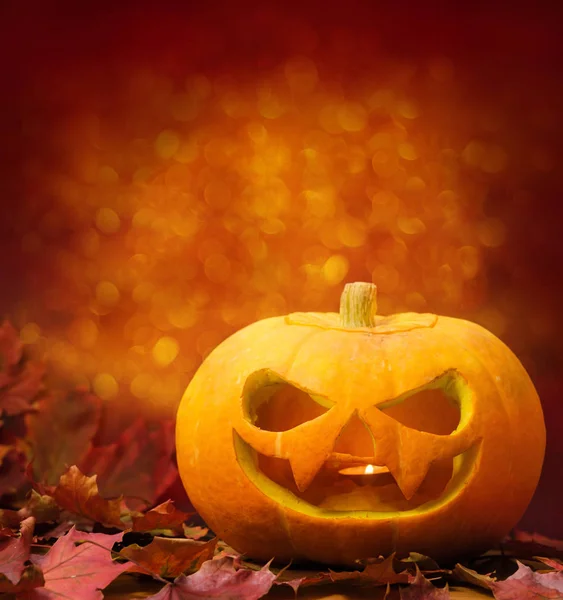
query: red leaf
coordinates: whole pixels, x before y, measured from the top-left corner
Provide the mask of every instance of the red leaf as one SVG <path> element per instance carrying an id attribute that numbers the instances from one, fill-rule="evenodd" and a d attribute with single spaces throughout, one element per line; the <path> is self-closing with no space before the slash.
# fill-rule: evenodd
<path id="1" fill-rule="evenodd" d="M 360 583 L 368 583 L 374 585 L 383 585 L 399 583 L 407 583 L 409 580 L 409 574 L 406 572 L 397 573 L 393 565 L 394 559 L 394 553 L 382 561 L 377 563 L 371 563 L 366 566 L 363 571 L 341 572 L 336 572 L 330 571 L 330 577 L 332 581 L 356 580 Z"/>
<path id="2" fill-rule="evenodd" d="M 11 594 L 12 595 L 28 591 L 34 588 L 40 587 L 44 585 L 44 579 L 43 574 L 40 568 L 34 565 L 28 565 L 25 568 L 18 583 L 14 585 L 4 576 L 0 575 L 0 593 Z"/>
<path id="3" fill-rule="evenodd" d="M 450 600 L 450 595 L 447 583 L 445 588 L 437 588 L 427 579 L 422 574 L 417 565 L 416 568 L 416 574 L 408 587 L 402 588 L 400 590 L 400 600 Z"/>
<path id="4" fill-rule="evenodd" d="M 33 556 L 34 563 L 41 567 L 45 581 L 44 587 L 33 590 L 25 598 L 31 600 L 41 600 L 67 598 L 86 600 L 99 600 L 104 597 L 100 590 L 110 584 L 113 580 L 130 567 L 130 563 L 119 564 L 112 560 L 111 549 L 114 543 L 121 541 L 123 533 L 113 535 L 99 534 L 90 534 L 78 531 L 73 528 L 69 533 L 58 539 L 46 555 L 42 556 Z"/>
<path id="5" fill-rule="evenodd" d="M 203 564 L 199 571 L 189 576 L 180 576 L 173 583 L 166 586 L 159 592 L 145 600 L 200 600 L 204 598 L 222 598 L 232 600 L 257 600 L 268 593 L 276 577 L 269 569 L 268 565 L 258 571 L 242 569 L 236 570 L 234 564 L 234 558 L 226 557 L 221 559 L 209 560 Z"/>
<path id="6" fill-rule="evenodd" d="M 33 480 L 54 486 L 68 467 L 79 463 L 91 448 L 91 442 L 98 428 L 101 408 L 100 400 L 92 394 L 80 391 L 75 391 L 71 393 L 51 395 L 40 401 L 36 412 L 27 416 L 26 421 L 30 446 L 33 454 L 32 463 Z"/>
<path id="7" fill-rule="evenodd" d="M 143 547 L 133 544 L 123 549 L 120 553 L 138 566 L 130 569 L 160 576 L 166 578 L 174 578 L 182 574 L 195 571 L 206 561 L 210 560 L 213 556 L 217 543 L 216 539 L 204 543 L 180 538 L 155 537 L 149 545 Z"/>
<path id="8" fill-rule="evenodd" d="M 0 572 L 14 585 L 18 583 L 24 570 L 25 562 L 29 559 L 30 549 L 35 521 L 34 517 L 30 517 L 20 523 L 20 536 L 3 543 L 0 547 Z"/>
<path id="9" fill-rule="evenodd" d="M 177 529 L 181 527 L 184 522 L 190 515 L 176 509 L 172 501 L 168 500 L 150 510 L 142 516 L 132 516 L 132 527 L 133 531 L 149 531 L 171 529 Z"/>
<path id="10" fill-rule="evenodd" d="M 93 448 L 79 465 L 80 469 L 87 474 L 97 474 L 101 493 L 107 497 L 126 496 L 129 507 L 140 511 L 153 504 L 163 491 L 167 489 L 176 478 L 177 471 L 171 459 L 174 448 L 174 423 L 170 421 L 156 424 L 147 423 L 140 418 L 122 433 L 118 441 L 111 445 Z"/>
<path id="11" fill-rule="evenodd" d="M 563 599 L 563 572 L 539 573 L 535 573 L 528 567 L 518 561 L 518 570 L 511 576 L 503 581 L 496 581 L 491 584 L 491 588 L 497 600 L 520 600 Z"/>
<path id="12" fill-rule="evenodd" d="M 96 475 L 89 477 L 84 476 L 76 466 L 72 466 L 66 473 L 61 476 L 58 485 L 53 492 L 53 496 L 57 504 L 62 508 L 108 526 L 123 527 L 121 519 L 121 498 L 113 500 L 106 500 L 100 495 L 96 481 Z"/>
<path id="13" fill-rule="evenodd" d="M 539 560 L 551 568 L 556 571 L 563 571 L 563 564 L 560 560 L 544 557 L 537 557 L 538 561 Z"/>

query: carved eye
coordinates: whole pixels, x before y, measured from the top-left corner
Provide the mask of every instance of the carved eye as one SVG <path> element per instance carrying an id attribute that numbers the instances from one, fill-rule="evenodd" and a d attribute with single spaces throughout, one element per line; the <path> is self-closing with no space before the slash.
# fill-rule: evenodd
<path id="1" fill-rule="evenodd" d="M 310 394 L 293 384 L 284 380 L 274 373 L 268 370 L 262 370 L 251 375 L 247 380 L 243 394 L 243 408 L 246 418 L 256 426 L 263 430 L 277 432 L 286 431 L 318 417 L 325 413 L 333 404 L 327 398 Z"/>
<path id="2" fill-rule="evenodd" d="M 465 383 L 460 376 L 452 372 L 443 375 L 427 386 L 411 391 L 396 399 L 380 404 L 378 408 L 394 419 L 406 426 L 417 430 L 434 434 L 449 435 L 460 425 L 461 413 L 460 407 L 470 393 Z"/>

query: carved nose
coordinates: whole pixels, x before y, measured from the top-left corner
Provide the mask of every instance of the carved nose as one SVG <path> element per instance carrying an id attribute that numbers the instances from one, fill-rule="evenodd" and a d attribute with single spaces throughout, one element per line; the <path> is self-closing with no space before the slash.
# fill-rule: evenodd
<path id="1" fill-rule="evenodd" d="M 333 452 L 345 454 L 349 454 L 353 456 L 374 456 L 374 442 L 372 434 L 364 422 L 361 420 L 356 411 L 354 411 L 342 430 L 336 441 Z"/>

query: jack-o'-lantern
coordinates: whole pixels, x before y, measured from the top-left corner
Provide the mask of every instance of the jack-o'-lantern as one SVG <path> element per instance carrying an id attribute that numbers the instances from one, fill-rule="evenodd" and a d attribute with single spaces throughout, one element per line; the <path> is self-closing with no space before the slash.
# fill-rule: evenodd
<path id="1" fill-rule="evenodd" d="M 405 313 L 384 317 L 376 315 L 376 290 L 373 284 L 347 284 L 342 296 L 340 313 L 298 313 L 266 319 L 249 325 L 220 344 L 204 361 L 186 390 L 178 412 L 176 440 L 180 473 L 190 499 L 212 530 L 237 550 L 257 559 L 310 560 L 331 564 L 349 564 L 358 559 L 414 550 L 436 557 L 453 557 L 485 550 L 509 532 L 525 510 L 537 485 L 545 449 L 545 428 L 540 403 L 531 380 L 514 354 L 496 336 L 472 322 L 430 314 Z"/>

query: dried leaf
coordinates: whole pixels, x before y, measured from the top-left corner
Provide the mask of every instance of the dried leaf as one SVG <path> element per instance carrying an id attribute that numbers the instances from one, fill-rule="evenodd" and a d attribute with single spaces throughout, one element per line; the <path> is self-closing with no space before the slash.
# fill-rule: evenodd
<path id="1" fill-rule="evenodd" d="M 205 527 L 196 526 L 192 526 L 184 524 L 182 527 L 185 538 L 197 540 L 204 537 L 209 534 L 209 529 Z"/>
<path id="2" fill-rule="evenodd" d="M 11 583 L 15 585 L 19 582 L 30 554 L 30 547 L 33 535 L 35 520 L 32 516 L 21 522 L 19 537 L 11 539 L 3 543 L 0 547 L 0 573 L 4 575 Z"/>
<path id="3" fill-rule="evenodd" d="M 118 441 L 111 445 L 93 448 L 79 465 L 81 471 L 87 474 L 97 474 L 100 491 L 105 497 L 123 496 L 127 498 L 130 509 L 141 510 L 153 504 L 162 493 L 170 486 L 177 476 L 177 471 L 172 461 L 174 446 L 174 423 L 170 421 L 152 424 L 139 419 L 123 432 Z"/>
<path id="4" fill-rule="evenodd" d="M 457 563 L 452 573 L 456 580 L 483 588 L 488 590 L 491 589 L 491 585 L 495 580 L 489 575 L 485 574 L 481 574 L 474 570 Z"/>
<path id="5" fill-rule="evenodd" d="M 18 511 L 7 509 L 0 509 L 0 526 L 4 527 L 13 528 L 19 528 L 22 517 Z"/>
<path id="6" fill-rule="evenodd" d="M 33 555 L 33 560 L 43 571 L 45 582 L 44 587 L 31 591 L 26 599 L 32 600 L 40 600 L 64 598 L 73 598 L 84 600 L 100 600 L 104 597 L 100 590 L 110 584 L 113 580 L 130 567 L 130 563 L 119 564 L 112 560 L 111 549 L 114 544 L 122 539 L 123 533 L 113 535 L 99 534 L 90 534 L 78 531 L 73 528 L 69 533 L 58 539 L 46 555 L 38 557 Z"/>
<path id="7" fill-rule="evenodd" d="M 167 501 L 157 506 L 140 516 L 132 515 L 132 527 L 133 531 L 144 531 L 165 530 L 170 529 L 175 530 L 180 528 L 184 522 L 190 515 L 175 508 L 174 503 L 170 500 Z"/>
<path id="8" fill-rule="evenodd" d="M 138 566 L 132 569 L 151 574 L 157 574 L 164 578 L 174 578 L 182 574 L 195 571 L 206 561 L 212 559 L 218 541 L 214 539 L 207 542 L 201 542 L 180 538 L 155 537 L 146 547 L 135 544 L 126 547 L 120 552 L 124 557 L 129 559 Z"/>
<path id="9" fill-rule="evenodd" d="M 563 599 L 563 572 L 538 573 L 533 572 L 530 568 L 518 562 L 518 570 L 510 577 L 503 581 L 496 581 L 491 584 L 491 588 L 497 600 L 529 600 L 552 599 L 560 600 Z"/>
<path id="10" fill-rule="evenodd" d="M 366 565 L 363 571 L 341 572 L 336 572 L 330 571 L 330 579 L 334 582 L 349 580 L 354 580 L 362 584 L 383 585 L 399 583 L 407 583 L 409 580 L 409 575 L 406 571 L 397 573 L 394 567 L 394 554 L 377 563 L 370 563 Z"/>
<path id="11" fill-rule="evenodd" d="M 416 565 L 416 574 L 414 578 L 412 578 L 409 586 L 400 589 L 400 600 L 450 600 L 450 595 L 448 585 L 443 588 L 435 587 L 429 580 L 425 578 L 420 569 Z"/>
<path id="12" fill-rule="evenodd" d="M 0 593 L 13 594 L 27 592 L 35 588 L 42 587 L 44 584 L 44 578 L 41 569 L 35 565 L 29 565 L 25 567 L 20 579 L 17 584 L 13 584 L 4 576 L 0 575 Z"/>
<path id="13" fill-rule="evenodd" d="M 276 577 L 269 569 L 268 565 L 258 571 L 243 569 L 235 569 L 234 559 L 229 557 L 206 561 L 197 572 L 189 576 L 180 576 L 172 583 L 167 585 L 157 594 L 151 596 L 146 600 L 200 600 L 204 598 L 222 598 L 226 600 L 257 600 L 265 595 L 270 589 Z"/>
<path id="14" fill-rule="evenodd" d="M 72 466 L 69 470 L 60 477 L 60 481 L 53 493 L 54 499 L 59 506 L 64 509 L 110 527 L 124 527 L 121 518 L 121 498 L 110 500 L 103 499 L 99 492 L 95 475 L 91 477 L 84 476 L 76 466 Z"/>
<path id="15" fill-rule="evenodd" d="M 101 408 L 100 401 L 95 395 L 81 391 L 75 391 L 71 393 L 49 395 L 38 403 L 37 411 L 27 416 L 26 421 L 32 454 L 32 473 L 34 481 L 56 486 L 61 475 L 72 465 L 79 464 L 90 450 L 92 440 L 98 428 Z"/>
<path id="16" fill-rule="evenodd" d="M 563 571 L 563 564 L 560 560 L 544 557 L 537 557 L 537 561 L 538 560 L 551 568 L 556 571 Z"/>

